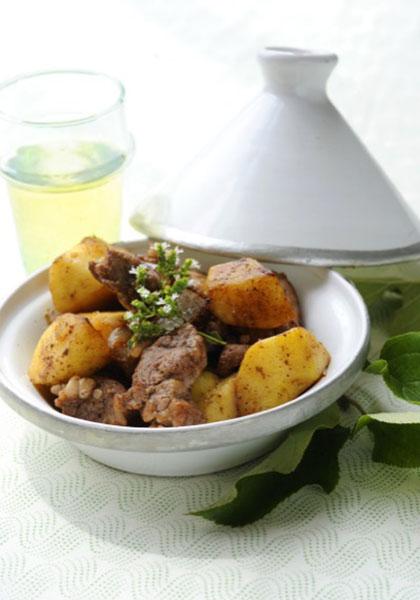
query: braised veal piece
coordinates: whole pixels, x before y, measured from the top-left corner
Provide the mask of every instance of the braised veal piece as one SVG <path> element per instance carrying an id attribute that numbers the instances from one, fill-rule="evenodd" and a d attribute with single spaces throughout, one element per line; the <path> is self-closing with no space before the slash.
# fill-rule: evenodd
<path id="1" fill-rule="evenodd" d="M 249 347 L 247 344 L 227 344 L 223 349 L 219 357 L 217 367 L 217 374 L 221 377 L 226 377 L 238 370 L 244 356 Z"/>
<path id="2" fill-rule="evenodd" d="M 48 389 L 54 398 L 54 406 L 63 413 L 76 418 L 115 425 L 159 428 L 191 425 L 228 419 L 273 407 L 295 398 L 322 376 L 329 363 L 329 354 L 312 333 L 303 328 L 296 292 L 285 275 L 274 273 L 252 258 L 245 258 L 211 266 L 207 274 L 200 272 L 195 260 L 181 258 L 181 251 L 166 244 L 153 244 L 145 255 L 137 255 L 94 238 L 87 238 L 53 262 L 48 276 L 54 307 L 49 313 L 49 325 L 42 335 L 35 349 L 29 371 L 31 381 L 41 389 Z"/>
<path id="3" fill-rule="evenodd" d="M 135 286 L 135 276 L 132 271 L 143 262 L 140 258 L 122 249 L 110 247 L 105 257 L 98 261 L 93 261 L 89 263 L 89 267 L 94 277 L 101 283 L 117 295 L 119 301 L 127 310 L 131 310 L 131 302 L 137 298 Z M 147 287 L 151 286 L 158 285 L 158 277 L 153 270 L 149 270 L 149 278 Z"/>
<path id="4" fill-rule="evenodd" d="M 73 376 L 66 384 L 56 384 L 51 388 L 51 392 L 58 396 L 55 400 L 55 406 L 61 409 L 64 414 L 88 420 L 118 425 L 127 425 L 126 413 L 127 413 L 125 405 L 119 399 L 125 390 L 124 386 L 120 383 L 114 380 L 103 377 L 97 377 L 81 378 L 77 376 Z"/>
<path id="5" fill-rule="evenodd" d="M 204 422 L 202 413 L 191 401 L 191 390 L 193 383 L 204 369 L 207 363 L 207 356 L 204 340 L 192 325 L 186 324 L 173 333 L 159 338 L 149 347 L 144 351 L 134 373 L 130 390 L 124 396 L 127 407 L 132 410 L 139 410 L 144 422 L 154 425 L 171 426 L 190 425 Z"/>

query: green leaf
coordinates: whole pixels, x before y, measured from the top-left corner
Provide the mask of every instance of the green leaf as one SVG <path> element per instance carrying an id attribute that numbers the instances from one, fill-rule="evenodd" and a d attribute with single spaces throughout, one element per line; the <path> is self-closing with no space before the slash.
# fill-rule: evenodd
<path id="1" fill-rule="evenodd" d="M 387 340 L 380 353 L 380 359 L 372 363 L 367 367 L 366 371 L 370 373 L 382 375 L 385 382 L 395 395 L 403 399 L 413 403 L 420 404 L 420 332 L 412 332 L 393 337 Z"/>
<path id="2" fill-rule="evenodd" d="M 327 410 L 291 430 L 281 445 L 258 465 L 240 478 L 225 497 L 211 507 L 191 513 L 224 525 L 242 526 L 256 521 L 264 516 L 282 501 L 306 485 L 315 484 L 321 486 L 326 493 L 330 493 L 337 484 L 339 474 L 338 453 L 349 436 L 349 429 L 339 426 L 340 416 L 339 407 L 335 404 Z"/>
<path id="3" fill-rule="evenodd" d="M 411 262 L 394 265 L 340 269 L 340 272 L 353 281 L 364 299 L 367 305 L 375 334 L 381 329 L 386 335 L 395 335 L 420 329 L 420 261 L 412 261 Z"/>
<path id="4" fill-rule="evenodd" d="M 413 468 L 420 467 L 420 413 L 416 412 L 405 412 L 403 413 L 382 413 L 366 415 L 359 418 L 353 433 L 354 434 L 364 427 L 368 427 L 374 438 L 374 446 L 372 455 L 373 461 L 405 468 Z"/>
<path id="5" fill-rule="evenodd" d="M 384 374 L 387 371 L 388 365 L 387 361 L 382 359 L 378 359 L 370 363 L 365 367 L 365 371 L 368 373 L 380 375 Z"/>
<path id="6" fill-rule="evenodd" d="M 403 298 L 402 288 L 390 283 L 385 289 L 377 289 L 377 294 L 374 300 L 369 304 L 369 312 L 372 323 L 381 327 L 386 326 L 389 321 L 394 317 L 397 310 L 401 309 L 404 303 Z M 360 284 L 361 290 L 364 287 Z"/>

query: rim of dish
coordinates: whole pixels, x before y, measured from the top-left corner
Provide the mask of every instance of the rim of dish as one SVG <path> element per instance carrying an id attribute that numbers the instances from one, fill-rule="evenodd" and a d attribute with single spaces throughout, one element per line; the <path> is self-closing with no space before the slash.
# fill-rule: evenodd
<path id="1" fill-rule="evenodd" d="M 44 70 L 26 73 L 11 78 L 0 83 L 0 95 L 5 89 L 17 84 L 22 81 L 28 80 L 34 78 L 53 75 L 83 75 L 102 78 L 107 80 L 113 83 L 118 91 L 116 100 L 107 107 L 97 112 L 75 119 L 66 119 L 60 120 L 54 119 L 50 121 L 42 121 L 22 118 L 4 111 L 0 108 L 0 119 L 16 124 L 37 127 L 62 127 L 78 125 L 88 123 L 109 114 L 123 104 L 125 97 L 125 88 L 120 80 L 102 72 L 79 69 L 60 69 L 56 70 Z"/>

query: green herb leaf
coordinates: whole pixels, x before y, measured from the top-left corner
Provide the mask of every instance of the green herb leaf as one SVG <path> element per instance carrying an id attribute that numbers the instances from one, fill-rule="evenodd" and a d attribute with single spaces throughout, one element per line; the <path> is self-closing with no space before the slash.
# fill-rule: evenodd
<path id="1" fill-rule="evenodd" d="M 306 485 L 315 484 L 321 486 L 326 493 L 330 493 L 336 486 L 339 474 L 338 453 L 349 436 L 349 429 L 340 426 L 340 413 L 336 404 L 318 415 L 290 430 L 285 439 L 276 450 L 266 457 L 261 463 L 238 480 L 228 495 L 211 507 L 192 513 L 220 524 L 235 526 L 242 526 L 260 519 L 288 497 Z"/>
<path id="2" fill-rule="evenodd" d="M 420 467 L 420 413 L 416 412 L 405 412 L 401 413 L 382 413 L 366 415 L 360 417 L 354 430 L 353 435 L 359 431 L 364 427 L 368 427 L 374 438 L 374 446 L 372 456 L 373 461 L 405 468 L 413 468 Z"/>
<path id="3" fill-rule="evenodd" d="M 382 375 L 386 384 L 396 396 L 413 403 L 420 404 L 420 332 L 410 332 L 397 336 L 391 337 L 384 345 L 380 353 L 380 359 L 372 363 L 367 367 L 366 371 L 370 373 Z"/>

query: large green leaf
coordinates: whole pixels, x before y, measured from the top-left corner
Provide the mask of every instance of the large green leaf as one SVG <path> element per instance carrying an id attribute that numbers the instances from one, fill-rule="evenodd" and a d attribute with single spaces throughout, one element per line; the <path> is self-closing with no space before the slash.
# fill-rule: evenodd
<path id="1" fill-rule="evenodd" d="M 280 502 L 306 485 L 315 484 L 321 486 L 327 494 L 332 491 L 337 483 L 339 474 L 338 453 L 349 436 L 349 429 L 340 426 L 340 413 L 336 404 L 325 411 L 291 430 L 281 445 L 256 467 L 241 477 L 227 495 L 213 506 L 192 513 L 220 524 L 238 526 L 249 524 L 262 517 L 273 509 Z"/>
<path id="2" fill-rule="evenodd" d="M 371 363 L 366 369 L 366 371 L 373 374 L 382 375 L 385 382 L 395 395 L 403 399 L 413 403 L 420 404 L 420 332 L 411 332 L 392 337 L 385 343 L 380 353 L 379 359 Z"/>
<path id="3" fill-rule="evenodd" d="M 372 456 L 374 461 L 391 465 L 408 468 L 420 467 L 420 413 L 416 412 L 404 412 L 402 413 L 382 413 L 367 415 L 360 417 L 354 431 L 355 434 L 364 427 L 368 427 L 374 438 L 374 446 Z"/>

